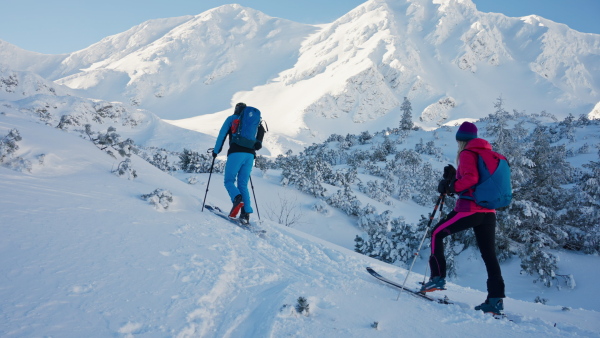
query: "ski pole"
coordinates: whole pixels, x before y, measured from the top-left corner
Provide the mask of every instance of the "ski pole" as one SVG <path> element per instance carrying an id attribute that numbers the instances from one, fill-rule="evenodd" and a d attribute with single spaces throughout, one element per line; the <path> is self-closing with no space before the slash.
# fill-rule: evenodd
<path id="1" fill-rule="evenodd" d="M 251 176 L 250 174 L 250 182 L 253 194 L 255 205 L 257 212 L 257 213 L 259 220 L 261 220 L 259 211 L 257 203 L 256 198 L 252 181 Z"/>
<path id="2" fill-rule="evenodd" d="M 404 289 L 407 280 L 411 272 L 417 257 L 426 237 L 426 236 L 434 218 L 436 212 L 441 203 L 442 204 L 443 204 L 443 200 L 445 196 L 445 193 L 441 193 L 439 197 L 432 212 L 427 226 L 425 230 L 421 241 L 417 251 L 415 253 L 415 257 L 414 257 L 409 270 L 402 286 L 398 295 L 397 299 L 398 301 Z"/>
<path id="3" fill-rule="evenodd" d="M 216 157 L 213 156 L 212 162 L 210 170 L 209 177 L 206 190 L 202 207 L 202 212 L 203 212 L 205 205 L 207 195 L 209 188 L 210 181 L 212 174 L 213 169 Z M 211 153 L 214 149 L 215 148 L 209 148 L 207 151 L 207 153 Z"/>

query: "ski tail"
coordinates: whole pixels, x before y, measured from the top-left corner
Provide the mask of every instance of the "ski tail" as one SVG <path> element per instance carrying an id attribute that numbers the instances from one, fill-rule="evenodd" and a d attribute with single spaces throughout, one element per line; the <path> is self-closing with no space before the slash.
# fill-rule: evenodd
<path id="1" fill-rule="evenodd" d="M 405 287 L 398 283 L 384 277 L 370 267 L 365 268 L 369 274 L 381 281 L 385 283 L 389 286 L 405 291 L 414 296 L 418 298 L 424 299 L 432 302 L 436 302 L 442 304 L 453 304 L 447 297 L 441 298 L 436 298 L 412 289 Z"/>

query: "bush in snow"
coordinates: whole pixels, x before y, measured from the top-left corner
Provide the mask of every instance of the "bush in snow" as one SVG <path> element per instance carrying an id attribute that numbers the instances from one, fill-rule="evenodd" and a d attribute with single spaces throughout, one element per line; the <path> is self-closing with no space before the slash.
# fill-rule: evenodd
<path id="1" fill-rule="evenodd" d="M 146 161 L 154 166 L 164 172 L 168 172 L 175 171 L 176 167 L 171 165 L 169 161 L 169 152 L 166 150 L 161 148 L 159 149 L 152 149 L 152 154 L 144 154 L 143 157 Z"/>
<path id="2" fill-rule="evenodd" d="M 123 176 L 127 175 L 127 178 L 131 180 L 136 178 L 137 177 L 137 173 L 136 172 L 132 167 L 130 158 L 126 158 L 124 161 L 120 162 L 116 169 L 113 172 L 117 174 L 119 176 Z"/>
<path id="3" fill-rule="evenodd" d="M 290 185 L 296 186 L 297 189 L 316 197 L 321 197 L 325 196 L 326 190 L 322 185 L 325 176 L 332 175 L 331 166 L 321 159 L 315 157 L 297 156 L 289 156 L 285 158 L 281 155 L 279 155 L 276 162 L 282 170 L 282 179 L 281 184 L 285 186 Z"/>
<path id="4" fill-rule="evenodd" d="M 181 169 L 185 172 L 190 173 L 209 173 L 212 165 L 213 158 L 211 154 L 200 154 L 196 152 L 186 149 L 182 151 L 184 152 L 179 155 L 179 165 Z M 215 160 L 215 164 L 213 167 L 213 172 L 223 172 L 224 165 L 219 161 Z"/>
<path id="5" fill-rule="evenodd" d="M 330 213 L 330 211 L 328 207 L 326 202 L 322 200 L 318 200 L 312 207 L 313 210 L 323 215 L 329 215 Z"/>
<path id="6" fill-rule="evenodd" d="M 170 191 L 162 189 L 156 189 L 151 193 L 142 195 L 141 198 L 147 201 L 158 209 L 168 209 L 169 205 L 173 200 L 172 194 Z"/>
<path id="7" fill-rule="evenodd" d="M 347 214 L 351 216 L 360 216 L 364 213 L 361 213 L 361 203 L 353 193 L 350 187 L 345 187 L 340 189 L 335 193 L 326 198 L 326 202 L 330 205 L 343 211 Z"/>
<path id="8" fill-rule="evenodd" d="M 31 162 L 21 157 L 15 157 L 14 154 L 19 148 L 17 142 L 23 140 L 19 133 L 17 129 L 11 129 L 9 133 L 0 140 L 0 162 L 5 166 L 17 171 L 31 171 L 32 167 Z"/>
<path id="9" fill-rule="evenodd" d="M 271 220 L 286 226 L 291 227 L 297 223 L 302 219 L 302 213 L 298 203 L 297 195 L 292 196 L 288 195 L 284 195 L 278 194 L 278 204 L 268 204 L 266 209 L 267 217 Z"/>
<path id="10" fill-rule="evenodd" d="M 122 157 L 129 157 L 133 153 L 137 153 L 138 150 L 134 143 L 134 141 L 128 138 L 127 140 L 123 141 L 120 140 L 120 135 L 116 133 L 116 128 L 110 126 L 106 132 L 100 132 L 96 133 L 91 130 L 91 124 L 85 124 L 85 132 L 93 143 L 101 149 L 105 151 L 114 158 L 117 158 L 110 149 L 114 150 Z"/>
<path id="11" fill-rule="evenodd" d="M 4 162 L 14 154 L 19 148 L 17 142 L 23 140 L 19 133 L 17 129 L 11 129 L 9 133 L 0 140 L 0 162 Z"/>
<path id="12" fill-rule="evenodd" d="M 267 170 L 271 168 L 273 165 L 273 161 L 270 160 L 264 156 L 260 155 L 257 155 L 255 159 L 255 167 L 256 167 L 263 172 L 263 174 L 267 172 Z"/>
<path id="13" fill-rule="evenodd" d="M 367 235 L 366 239 L 356 235 L 355 242 L 355 251 L 388 263 L 399 263 L 405 266 L 411 262 L 417 250 L 426 227 L 427 219 L 423 217 L 420 223 L 416 226 L 406 223 L 403 218 L 389 219 L 389 211 L 379 215 L 371 215 L 368 226 Z"/>
<path id="14" fill-rule="evenodd" d="M 306 298 L 304 297 L 300 297 L 297 299 L 297 303 L 295 306 L 296 311 L 300 314 L 307 316 L 309 315 L 309 304 Z"/>

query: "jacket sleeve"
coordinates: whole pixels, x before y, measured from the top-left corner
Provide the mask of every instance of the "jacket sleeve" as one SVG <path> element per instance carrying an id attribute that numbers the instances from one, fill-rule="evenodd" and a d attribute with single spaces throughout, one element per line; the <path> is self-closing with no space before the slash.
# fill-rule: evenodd
<path id="1" fill-rule="evenodd" d="M 264 137 L 265 132 L 266 132 L 264 127 L 261 122 L 258 128 L 256 137 L 256 141 L 254 145 L 254 150 L 260 150 L 262 147 L 262 141 Z"/>
<path id="2" fill-rule="evenodd" d="M 258 128 L 257 135 L 257 140 L 261 142 L 263 141 L 264 135 L 266 132 L 264 127 L 262 123 L 261 123 Z"/>
<path id="3" fill-rule="evenodd" d="M 457 172 L 457 178 L 454 184 L 454 190 L 457 192 L 461 192 L 468 189 L 472 187 L 478 183 L 479 177 L 477 166 L 477 159 L 478 155 L 476 153 L 469 151 L 462 151 L 459 157 L 459 164 Z"/>
<path id="4" fill-rule="evenodd" d="M 222 150 L 225 140 L 230 131 L 231 126 L 234 115 L 232 115 L 227 118 L 223 124 L 218 135 L 214 148 L 214 153 L 219 154 Z"/>

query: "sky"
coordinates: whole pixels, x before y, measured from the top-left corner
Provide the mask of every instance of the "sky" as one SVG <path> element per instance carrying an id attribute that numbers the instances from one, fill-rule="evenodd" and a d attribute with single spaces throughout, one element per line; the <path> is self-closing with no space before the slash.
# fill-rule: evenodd
<path id="1" fill-rule="evenodd" d="M 283 18 L 302 23 L 315 24 L 332 22 L 367 0 L 171 0 L 105 0 L 101 1 L 61 0 L 46 1 L 42 0 L 0 0 L 0 39 L 27 50 L 47 54 L 57 54 L 70 53 L 87 47 L 108 36 L 120 33 L 134 26 L 151 19 L 199 14 L 212 8 L 231 3 L 236 3 L 259 10 L 270 16 Z M 563 23 L 580 32 L 600 34 L 600 0 L 472 0 L 480 11 L 500 13 L 513 17 L 517 17 L 535 14 L 559 23 Z"/>

